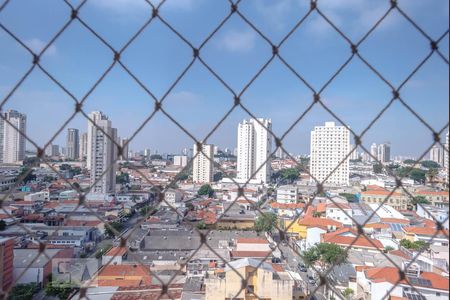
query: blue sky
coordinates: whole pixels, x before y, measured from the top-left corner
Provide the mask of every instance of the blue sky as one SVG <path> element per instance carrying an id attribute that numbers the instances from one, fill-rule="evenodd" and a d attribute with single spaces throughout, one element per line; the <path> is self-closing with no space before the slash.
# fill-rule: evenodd
<path id="1" fill-rule="evenodd" d="M 42 66 L 78 98 L 82 98 L 112 62 L 112 52 L 76 20 L 46 52 L 41 60 Z M 124 64 L 159 98 L 164 95 L 175 79 L 192 60 L 192 50 L 157 19 L 126 49 L 121 58 Z M 233 105 L 233 95 L 197 60 L 164 102 L 163 108 L 198 139 L 202 139 Z M 271 56 L 272 47 L 235 14 L 202 49 L 201 56 L 238 94 Z M 280 55 L 316 89 L 320 89 L 351 54 L 349 46 L 315 11 L 280 49 Z M 276 57 L 260 76 L 242 96 L 242 102 L 255 116 L 272 118 L 274 132 L 280 136 L 312 102 L 312 92 L 282 64 Z M 367 39 L 360 47 L 360 53 L 397 87 L 429 52 L 429 43 L 395 10 Z M 322 93 L 323 102 L 357 132 L 361 132 L 388 102 L 392 94 L 388 86 L 373 74 L 359 59 L 355 58 L 341 74 Z M 28 115 L 28 135 L 42 146 L 73 112 L 74 102 L 40 70 L 36 69 L 4 106 L 22 111 Z M 153 110 L 153 100 L 117 64 L 104 80 L 88 97 L 83 108 L 87 112 L 99 109 L 108 115 L 122 137 L 130 136 Z M 56 33 L 70 17 L 70 9 L 61 0 L 12 0 L 0 14 L 0 22 L 34 50 L 39 51 Z M 116 49 L 121 48 L 152 14 L 144 0 L 89 0 L 79 12 L 80 17 Z M 435 54 L 403 88 L 401 94 L 404 100 L 438 131 L 448 123 L 449 95 L 448 65 Z M 364 144 L 391 141 L 393 154 L 419 155 L 432 143 L 432 134 L 418 120 L 399 103 L 395 103 L 363 138 Z M 159 14 L 195 46 L 200 45 L 231 9 L 227 0 L 167 0 Z M 242 0 L 238 9 L 271 40 L 278 44 L 309 8 L 308 0 Z M 357 42 L 389 7 L 388 1 L 355 0 L 337 1 L 321 0 L 318 7 L 353 41 Z M 178 152 L 183 148 L 192 146 L 193 141 L 162 114 L 158 112 L 130 144 L 134 150 L 148 148 L 162 152 Z M 31 64 L 31 55 L 4 32 L 0 30 L 0 100 L 4 98 Z M 435 40 L 448 29 L 448 0 L 402 0 L 398 5 Z M 335 118 L 316 105 L 285 139 L 285 147 L 291 153 L 308 153 L 310 132 L 313 127 Z M 238 107 L 208 141 L 223 147 L 235 147 L 238 122 L 250 116 Z M 78 115 L 67 126 L 86 131 L 87 120 Z M 448 34 L 440 44 L 440 49 L 448 60 Z M 56 144 L 64 145 L 65 135 L 65 130 L 55 140 Z"/>

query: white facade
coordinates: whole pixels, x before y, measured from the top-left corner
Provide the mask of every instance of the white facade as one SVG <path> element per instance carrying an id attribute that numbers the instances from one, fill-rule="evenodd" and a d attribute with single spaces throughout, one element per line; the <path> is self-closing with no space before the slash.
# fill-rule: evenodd
<path id="1" fill-rule="evenodd" d="M 2 148 L 0 152 L 0 162 L 7 163 L 16 163 L 23 160 L 25 157 L 25 150 L 26 140 L 24 135 L 26 134 L 26 115 L 18 112 L 14 110 L 9 110 L 2 115 L 5 120 L 1 119 L 0 124 L 0 130 L 2 131 L 0 134 L 0 147 Z"/>
<path id="2" fill-rule="evenodd" d="M 429 160 L 433 161 L 437 163 L 442 166 L 444 166 L 444 149 L 443 147 L 439 145 L 434 145 L 436 146 L 433 146 L 429 153 Z"/>
<path id="3" fill-rule="evenodd" d="M 184 206 L 184 203 L 182 202 L 183 198 L 183 194 L 181 191 L 174 189 L 169 189 L 164 193 L 164 197 L 165 201 L 161 202 L 161 205 L 164 206 L 169 206 L 169 205 L 176 208 Z"/>
<path id="4" fill-rule="evenodd" d="M 382 163 L 386 163 L 390 161 L 390 153 L 391 147 L 389 143 L 384 143 L 386 144 L 379 144 L 377 148 L 377 159 Z"/>
<path id="5" fill-rule="evenodd" d="M 82 160 L 86 158 L 87 157 L 88 141 L 88 134 L 86 133 L 82 133 L 80 137 L 79 148 L 80 146 L 79 153 L 79 159 Z"/>
<path id="6" fill-rule="evenodd" d="M 326 209 L 326 217 L 327 219 L 331 219 L 341 223 L 345 226 L 352 226 L 353 224 L 351 217 L 353 217 L 353 211 L 351 208 L 347 208 L 343 205 L 338 207 L 335 205 L 328 205 Z"/>
<path id="7" fill-rule="evenodd" d="M 416 212 L 420 217 L 425 218 L 434 222 L 437 220 L 438 221 L 442 224 L 444 228 L 448 230 L 449 228 L 449 207 L 439 208 L 431 205 L 421 204 L 417 204 L 417 208 Z"/>
<path id="8" fill-rule="evenodd" d="M 447 185 L 449 182 L 449 145 L 449 132 L 447 132 L 446 137 L 445 147 L 444 152 L 444 168 Z"/>
<path id="9" fill-rule="evenodd" d="M 292 185 L 288 185 L 284 186 L 281 186 L 277 188 L 276 201 L 279 203 L 287 204 L 288 203 L 297 203 L 299 199 L 298 189 L 296 186 Z"/>
<path id="10" fill-rule="evenodd" d="M 256 182 L 263 183 L 269 182 L 271 173 L 270 154 L 271 156 L 272 136 L 268 130 L 272 131 L 272 123 L 270 119 L 263 119 L 262 118 L 255 120 L 256 119 L 245 120 L 238 125 L 237 158 L 237 179 L 244 182 L 251 179 Z"/>
<path id="11" fill-rule="evenodd" d="M 311 150 L 310 169 L 312 176 L 320 182 L 321 182 L 328 177 L 324 185 L 349 185 L 349 157 L 347 157 L 350 151 L 350 132 L 347 127 L 341 126 L 336 126 L 334 122 L 326 122 L 324 126 L 316 126 L 311 133 Z M 311 182 L 316 182 L 312 179 L 311 177 Z"/>
<path id="12" fill-rule="evenodd" d="M 378 158 L 378 148 L 376 143 L 373 143 L 370 148 L 370 155 L 371 153 L 370 161 L 376 161 L 374 160 Z"/>
<path id="13" fill-rule="evenodd" d="M 173 159 L 174 161 L 173 165 L 178 166 L 185 167 L 187 165 L 188 161 L 188 157 L 185 155 L 177 155 L 176 157 L 175 155 Z"/>
<path id="14" fill-rule="evenodd" d="M 111 121 L 101 112 L 93 112 L 88 116 L 95 124 L 95 125 L 88 121 L 88 136 L 87 167 L 90 171 L 90 184 L 94 186 L 90 192 L 98 194 L 105 194 L 114 192 L 116 181 L 116 168 L 115 161 L 117 154 L 117 150 L 113 140 L 117 141 L 117 130 L 111 126 Z"/>
<path id="15" fill-rule="evenodd" d="M 194 159 L 193 160 L 193 182 L 198 183 L 208 183 L 213 181 L 213 169 L 214 171 L 213 162 L 213 157 L 214 145 L 202 144 L 202 150 L 197 149 L 197 145 L 194 145 L 193 150 Z"/>

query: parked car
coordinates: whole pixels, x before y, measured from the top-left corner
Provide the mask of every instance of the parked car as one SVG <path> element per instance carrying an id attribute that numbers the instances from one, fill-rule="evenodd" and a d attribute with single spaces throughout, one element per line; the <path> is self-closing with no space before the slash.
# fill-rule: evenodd
<path id="1" fill-rule="evenodd" d="M 301 263 L 299 263 L 298 266 L 299 271 L 302 272 L 307 272 L 307 269 L 305 265 Z"/>
<path id="2" fill-rule="evenodd" d="M 316 280 L 310 275 L 308 275 L 307 280 L 308 278 L 308 283 L 314 285 L 316 284 Z"/>

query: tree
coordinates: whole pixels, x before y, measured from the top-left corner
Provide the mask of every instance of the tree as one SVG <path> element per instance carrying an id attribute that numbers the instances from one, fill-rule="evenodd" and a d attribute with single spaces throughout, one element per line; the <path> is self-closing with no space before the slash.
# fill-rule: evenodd
<path id="1" fill-rule="evenodd" d="M 150 160 L 161 160 L 163 159 L 161 155 L 157 154 L 152 154 L 154 155 L 150 155 Z"/>
<path id="2" fill-rule="evenodd" d="M 425 183 L 426 175 L 426 171 L 421 169 L 415 168 L 405 167 L 401 167 L 397 169 L 396 174 L 399 177 L 408 177 L 420 183 Z"/>
<path id="3" fill-rule="evenodd" d="M 204 221 L 203 220 L 199 221 L 196 225 L 197 229 L 202 230 L 202 229 L 206 229 L 206 225 Z"/>
<path id="4" fill-rule="evenodd" d="M 48 296 L 52 296 L 57 297 L 60 299 L 69 299 L 70 294 L 74 291 L 74 289 L 73 285 L 69 282 L 55 281 L 51 281 L 46 285 L 45 290 L 45 294 Z"/>
<path id="5" fill-rule="evenodd" d="M 33 283 L 23 284 L 18 284 L 14 285 L 10 293 L 9 292 L 8 300 L 25 300 L 32 299 L 33 295 L 38 292 L 39 289 L 36 283 L 32 282 Z"/>
<path id="6" fill-rule="evenodd" d="M 141 215 L 145 217 L 146 216 L 151 212 L 149 211 L 153 211 L 155 209 L 151 206 L 147 205 L 147 206 L 142 207 L 139 212 L 140 212 Z"/>
<path id="7" fill-rule="evenodd" d="M 350 299 L 353 294 L 354 294 L 354 290 L 350 288 L 346 288 L 342 293 L 343 295 L 346 299 Z"/>
<path id="8" fill-rule="evenodd" d="M 373 171 L 375 174 L 379 174 L 383 173 L 383 165 L 381 164 L 374 164 L 373 167 Z"/>
<path id="9" fill-rule="evenodd" d="M 427 247 L 428 247 L 429 244 L 424 241 L 411 241 L 406 239 L 402 239 L 400 242 L 400 245 L 405 248 L 411 250 L 421 250 Z"/>
<path id="10" fill-rule="evenodd" d="M 357 200 L 356 196 L 355 194 L 347 193 L 341 193 L 338 195 L 345 197 L 348 202 L 356 202 Z"/>
<path id="11" fill-rule="evenodd" d="M 6 224 L 4 220 L 0 220 L 0 231 L 2 231 L 6 229 Z"/>
<path id="12" fill-rule="evenodd" d="M 130 174 L 121 172 L 121 174 L 116 176 L 116 182 L 120 184 L 126 184 L 130 182 L 129 175 Z"/>
<path id="13" fill-rule="evenodd" d="M 390 246 L 386 246 L 384 249 L 384 251 L 385 253 L 395 250 L 394 247 Z"/>
<path id="14" fill-rule="evenodd" d="M 281 179 L 285 180 L 290 183 L 291 183 L 298 179 L 300 173 L 298 169 L 296 168 L 288 168 L 290 169 L 285 169 L 281 171 Z"/>
<path id="15" fill-rule="evenodd" d="M 430 202 L 425 198 L 427 197 L 421 196 L 416 196 L 412 198 L 411 203 L 414 207 L 416 210 L 417 208 L 417 204 L 430 204 Z"/>
<path id="16" fill-rule="evenodd" d="M 411 159 L 407 159 L 402 162 L 405 164 L 412 165 L 416 164 L 416 161 Z"/>
<path id="17" fill-rule="evenodd" d="M 317 218 L 321 217 L 322 214 L 319 212 L 315 211 L 314 213 L 313 211 L 313 217 Z"/>
<path id="18" fill-rule="evenodd" d="M 116 235 L 115 231 L 119 232 L 120 234 L 121 230 L 122 232 L 123 226 L 120 222 L 109 222 L 111 223 L 106 223 L 105 230 L 105 234 L 112 237 L 115 237 Z"/>
<path id="19" fill-rule="evenodd" d="M 322 270 L 329 268 L 332 265 L 341 265 L 347 261 L 348 254 L 339 246 L 335 244 L 327 243 L 319 243 L 309 249 L 303 253 L 304 257 L 304 261 L 307 266 L 315 265 L 316 263 L 320 265 Z"/>
<path id="20" fill-rule="evenodd" d="M 205 184 L 201 186 L 197 193 L 197 194 L 201 196 L 203 195 L 207 195 L 208 197 L 212 197 L 214 195 L 214 191 L 210 185 L 209 184 Z"/>
<path id="21" fill-rule="evenodd" d="M 421 166 L 428 169 L 439 169 L 441 166 L 437 163 L 434 161 L 428 160 L 424 160 L 426 161 L 421 161 Z"/>
<path id="22" fill-rule="evenodd" d="M 278 221 L 277 215 L 275 213 L 269 212 L 262 215 L 258 216 L 255 222 L 255 230 L 258 232 L 271 232 L 275 227 Z"/>
<path id="23" fill-rule="evenodd" d="M 31 170 L 31 172 L 29 167 L 22 167 L 18 176 L 18 180 L 20 178 L 22 178 L 22 176 L 25 176 L 22 181 L 25 184 L 29 183 L 28 182 L 36 180 L 36 175 L 33 174 L 33 170 Z M 29 172 L 26 176 L 24 175 L 28 172 Z"/>

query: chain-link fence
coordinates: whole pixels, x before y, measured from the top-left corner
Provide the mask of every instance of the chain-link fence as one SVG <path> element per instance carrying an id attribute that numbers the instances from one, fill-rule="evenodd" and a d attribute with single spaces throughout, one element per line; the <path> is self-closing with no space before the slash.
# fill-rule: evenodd
<path id="1" fill-rule="evenodd" d="M 448 123 L 441 128 L 433 128 L 425 118 L 410 105 L 402 93 L 404 87 L 432 57 L 438 58 L 448 71 L 448 58 L 440 47 L 448 38 L 448 29 L 442 32 L 440 36 L 432 37 L 408 14 L 396 0 L 387 1 L 386 9 L 359 40 L 351 39 L 321 7 L 322 1 L 310 1 L 309 7 L 287 34 L 276 43 L 240 9 L 246 0 L 224 1 L 230 9 L 201 43 L 193 43 L 187 38 L 161 13 L 166 4 L 178 0 L 155 2 L 145 0 L 148 18 L 120 48 L 115 47 L 84 19 L 84 10 L 87 0 L 75 4 L 68 0 L 63 1 L 68 10 L 65 23 L 37 53 L 2 20 L 2 14 L 14 0 L 5 0 L 0 7 L 0 29 L 29 53 L 30 62 L 27 70 L 1 100 L 0 110 L 4 110 L 10 100 L 33 73 L 40 69 L 71 100 L 74 108 L 69 118 L 58 128 L 54 128 L 54 133 L 49 141 L 35 141 L 2 114 L 4 122 L 18 131 L 36 150 L 38 163 L 44 164 L 77 193 L 77 205 L 66 215 L 66 219 L 81 209 L 94 215 L 117 237 L 116 246 L 130 248 L 129 238 L 138 232 L 154 211 L 148 210 L 145 216 L 124 233 L 119 232 L 104 215 L 98 213 L 87 200 L 87 195 L 115 166 L 129 144 L 156 115 L 164 115 L 185 134 L 189 137 L 199 150 L 181 172 L 188 172 L 197 156 L 205 155 L 203 146 L 236 109 L 240 109 L 266 130 L 273 139 L 276 147 L 266 161 L 258 167 L 253 176 L 266 165 L 279 149 L 314 180 L 315 191 L 302 208 L 302 213 L 285 224 L 277 223 L 271 236 L 278 236 L 273 242 L 274 247 L 258 260 L 249 272 L 243 272 L 217 249 L 209 244 L 211 235 L 218 233 L 213 229 L 201 229 L 164 197 L 166 191 L 182 181 L 179 176 L 157 187 L 142 169 L 133 167 L 131 161 L 129 167 L 151 186 L 158 208 L 162 204 L 170 209 L 191 232 L 192 238 L 198 242 L 198 247 L 180 261 L 177 272 L 172 272 L 167 279 L 151 264 L 137 252 L 128 251 L 128 260 L 135 262 L 134 268 L 142 268 L 142 274 L 150 275 L 153 281 L 143 286 L 123 285 L 117 290 L 107 290 L 90 293 L 90 289 L 97 280 L 98 270 L 88 279 L 81 282 L 76 297 L 89 299 L 104 295 L 114 295 L 113 299 L 181 299 L 182 286 L 177 280 L 179 274 L 186 274 L 186 269 L 200 251 L 206 249 L 212 253 L 228 272 L 234 272 L 239 286 L 228 299 L 268 299 L 268 295 L 257 295 L 263 288 L 255 288 L 254 272 L 265 269 L 275 251 L 280 251 L 285 258 L 290 255 L 305 260 L 304 254 L 289 237 L 290 229 L 303 218 L 317 197 L 324 197 L 347 217 L 354 225 L 352 229 L 356 234 L 339 259 L 329 266 L 309 265 L 315 275 L 318 283 L 313 286 L 296 279 L 291 286 L 292 290 L 300 290 L 307 297 L 349 298 L 338 288 L 333 270 L 342 263 L 357 242 L 363 239 L 369 248 L 373 248 L 398 271 L 393 275 L 394 281 L 383 294 L 383 299 L 389 299 L 392 292 L 400 285 L 409 285 L 410 291 L 405 297 L 412 299 L 427 299 L 407 272 L 426 249 L 413 252 L 405 267 L 392 259 L 367 233 L 364 228 L 372 218 L 399 191 L 413 199 L 415 195 L 405 187 L 402 180 L 407 177 L 435 145 L 440 145 L 448 155 L 441 137 L 448 127 Z M 384 165 L 363 143 L 366 134 L 395 103 L 403 107 L 429 130 L 430 141 L 429 146 L 403 176 L 395 176 L 395 186 L 363 223 L 359 222 L 332 197 L 326 192 L 325 181 L 360 148 L 376 163 Z M 285 137 L 316 107 L 321 107 L 340 123 L 348 128 L 354 141 L 354 147 L 323 181 L 317 180 L 314 175 L 289 153 L 284 145 Z M 48 159 L 44 152 L 76 116 L 82 116 L 95 128 L 114 144 L 117 154 L 112 162 L 90 184 L 89 188 L 81 188 L 79 184 L 66 178 Z M 144 121 L 123 145 L 109 132 L 99 125 L 85 109 L 85 105 L 91 95 L 108 76 L 113 69 L 118 69 L 133 80 L 153 103 L 153 108 Z M 192 59 L 174 79 L 168 89 L 159 98 L 121 59 L 124 53 L 142 34 L 157 23 L 166 28 L 192 52 Z M 41 57 L 75 24 L 82 26 L 95 39 L 108 48 L 110 53 L 110 63 L 85 94 L 79 97 L 41 62 Z M 295 122 L 283 133 L 278 135 L 263 124 L 247 105 L 243 95 L 275 60 L 285 67 L 284 71 L 294 75 L 299 85 L 308 90 L 310 99 L 306 110 L 298 112 Z M 166 109 L 166 99 L 195 64 L 205 67 L 209 76 L 229 93 L 229 110 L 223 112 L 223 116 L 203 138 L 199 139 Z M 232 18 L 237 18 L 243 22 L 264 41 L 270 53 L 269 57 L 240 90 L 234 89 L 202 55 L 205 47 Z M 384 106 L 361 132 L 357 132 L 324 101 L 324 92 L 353 61 L 358 61 L 385 84 L 392 93 L 391 99 L 384 99 Z M 348 56 L 323 85 L 318 87 L 308 81 L 306 74 L 294 67 L 280 51 L 288 40 L 309 21 L 315 14 L 336 32 L 348 47 Z M 408 23 L 421 37 L 429 51 L 399 84 L 394 84 L 366 58 L 362 47 L 369 38 L 394 13 Z M 29 260 L 14 280 L 18 283 L 32 265 L 44 256 L 51 260 L 48 250 L 53 247 L 22 223 L 18 223 L 25 234 L 38 242 L 38 255 Z M 245 191 L 251 180 L 241 184 L 234 178 L 228 177 L 237 189 L 237 196 L 216 219 L 213 225 L 217 225 L 240 199 L 252 204 Z M 448 232 L 442 228 L 447 220 L 438 220 L 433 217 L 434 233 L 430 239 L 430 243 L 438 236 L 448 239 Z M 34 169 L 30 168 L 21 174 L 14 186 L 2 198 L 3 205 Z M 115 259 L 122 251 L 112 255 L 102 268 L 115 264 Z M 267 213 L 263 206 L 254 206 L 258 216 L 265 217 Z M 224 166 L 210 159 L 215 168 L 227 176 Z M 3 298 L 7 298 L 15 284 L 13 283 L 3 293 Z M 64 228 L 63 223 L 53 228 L 53 235 Z M 367 294 L 353 295 L 354 299 L 367 298 Z M 13 213 L 4 209 L 4 214 L 13 219 Z M 431 13 L 426 17 L 433 18 Z"/>

